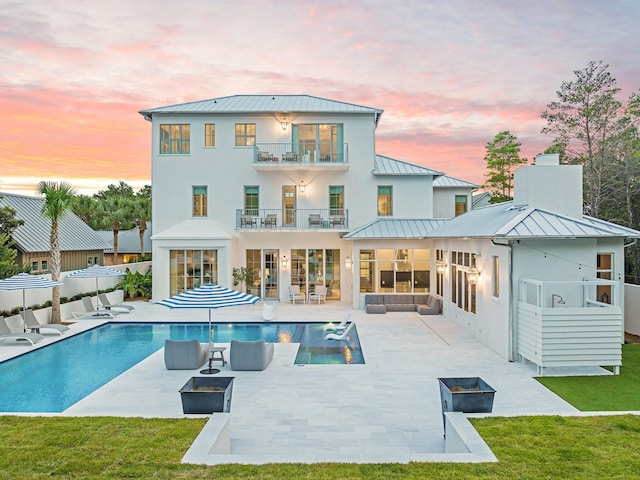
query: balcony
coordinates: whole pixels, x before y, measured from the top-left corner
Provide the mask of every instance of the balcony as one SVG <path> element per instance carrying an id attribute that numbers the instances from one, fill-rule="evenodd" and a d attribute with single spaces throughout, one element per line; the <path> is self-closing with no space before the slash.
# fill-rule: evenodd
<path id="1" fill-rule="evenodd" d="M 348 231 L 348 209 L 236 209 L 236 229 L 244 231 L 272 231 L 295 230 L 332 231 Z"/>
<path id="2" fill-rule="evenodd" d="M 258 170 L 289 169 L 296 169 L 313 170 L 317 169 L 348 170 L 348 144 L 322 143 L 299 142 L 295 144 L 289 143 L 262 143 L 256 144 L 254 151 L 253 166 Z"/>

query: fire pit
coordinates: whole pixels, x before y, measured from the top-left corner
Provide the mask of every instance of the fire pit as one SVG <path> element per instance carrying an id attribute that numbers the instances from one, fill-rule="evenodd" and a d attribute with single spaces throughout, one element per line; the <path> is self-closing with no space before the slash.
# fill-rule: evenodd
<path id="1" fill-rule="evenodd" d="M 210 414 L 216 412 L 230 412 L 230 408 L 234 377 L 191 377 L 187 382 L 180 390 L 184 414 Z"/>
<path id="2" fill-rule="evenodd" d="M 496 391 L 480 377 L 462 377 L 458 378 L 438 378 L 439 382 L 443 420 L 446 434 L 445 412 L 482 413 L 488 413 L 492 412 L 494 396 Z"/>

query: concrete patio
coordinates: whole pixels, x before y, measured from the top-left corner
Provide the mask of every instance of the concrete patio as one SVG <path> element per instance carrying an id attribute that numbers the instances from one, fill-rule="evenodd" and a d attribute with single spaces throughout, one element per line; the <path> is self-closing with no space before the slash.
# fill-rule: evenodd
<path id="1" fill-rule="evenodd" d="M 264 372 L 233 372 L 228 365 L 222 368 L 218 376 L 235 376 L 230 421 L 230 455 L 207 455 L 213 439 L 200 435 L 193 450 L 204 454 L 189 455 L 189 461 L 198 463 L 355 462 L 466 461 L 458 455 L 446 454 L 437 377 L 479 376 L 497 390 L 492 414 L 502 416 L 577 412 L 574 408 L 534 380 L 534 366 L 505 361 L 454 324 L 440 316 L 421 316 L 414 313 L 388 313 L 384 315 L 368 315 L 362 311 L 354 311 L 344 305 L 330 303 L 325 305 L 298 305 L 278 304 L 276 321 L 340 321 L 348 311 L 356 323 L 366 365 L 294 365 L 297 344 L 276 344 L 274 359 Z M 66 410 L 62 415 L 78 416 L 91 415 L 158 417 L 183 417 L 179 388 L 199 371 L 169 371 L 164 368 L 162 349 Z M 206 310 L 171 310 L 144 302 L 136 302 L 136 311 L 117 317 L 122 321 L 207 321 Z M 214 322 L 261 321 L 261 309 L 259 305 L 215 311 Z M 72 326 L 77 331 L 95 325 L 94 321 L 80 321 Z M 0 349 L 3 358 L 8 350 L 17 351 L 18 347 Z"/>

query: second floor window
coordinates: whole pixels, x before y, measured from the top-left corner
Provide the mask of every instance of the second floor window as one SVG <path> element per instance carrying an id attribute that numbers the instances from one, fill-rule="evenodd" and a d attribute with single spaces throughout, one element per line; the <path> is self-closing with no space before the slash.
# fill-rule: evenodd
<path id="1" fill-rule="evenodd" d="M 256 139 L 256 124 L 235 124 L 235 146 L 254 146 Z"/>
<path id="2" fill-rule="evenodd" d="M 215 147 L 215 124 L 205 124 L 205 147 Z"/>
<path id="3" fill-rule="evenodd" d="M 244 205 L 245 212 L 243 213 L 246 215 L 258 216 L 259 202 L 259 186 L 245 186 Z"/>
<path id="4" fill-rule="evenodd" d="M 455 198 L 455 216 L 457 216 L 462 215 L 462 214 L 467 212 L 467 196 L 465 195 L 456 195 Z"/>
<path id="5" fill-rule="evenodd" d="M 160 154 L 190 154 L 190 124 L 160 124 Z"/>
<path id="6" fill-rule="evenodd" d="M 344 186 L 329 186 L 329 201 L 330 215 L 344 215 Z"/>
<path id="7" fill-rule="evenodd" d="M 392 216 L 392 186 L 378 186 L 377 211 L 377 216 Z"/>
<path id="8" fill-rule="evenodd" d="M 207 216 L 207 186 L 193 186 L 193 217 L 203 217 Z"/>

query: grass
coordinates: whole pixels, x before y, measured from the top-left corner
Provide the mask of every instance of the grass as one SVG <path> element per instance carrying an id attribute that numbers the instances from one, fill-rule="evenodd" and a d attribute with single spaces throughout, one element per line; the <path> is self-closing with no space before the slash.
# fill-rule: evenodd
<path id="1" fill-rule="evenodd" d="M 498 417 L 470 419 L 472 423 L 499 459 L 498 463 L 468 464 L 442 463 L 376 464 L 289 464 L 205 466 L 180 464 L 181 459 L 204 425 L 207 419 L 152 419 L 105 417 L 36 417 L 0 416 L 0 479 L 39 479 L 43 478 L 114 479 L 134 478 L 161 479 L 201 478 L 278 480 L 287 479 L 501 479 L 594 479 L 621 479 L 636 478 L 640 468 L 640 417 L 632 415 L 577 417 L 543 416 L 502 418 Z M 623 349 L 624 363 L 619 376 L 595 377 L 539 378 L 541 382 L 581 410 L 640 410 L 640 345 L 625 345 Z"/>
<path id="2" fill-rule="evenodd" d="M 640 469 L 640 418 L 630 415 L 591 417 L 525 417 L 472 419 L 473 423 L 499 459 L 499 463 L 471 464 L 436 463 L 386 464 L 290 464 L 206 466 L 181 464 L 180 460 L 205 423 L 204 419 L 151 419 L 104 417 L 0 417 L 0 479 L 78 478 L 85 479 L 129 478 L 172 479 L 190 478 L 243 479 L 451 479 L 533 479 L 556 478 L 589 479 L 596 478 L 619 479 L 633 478 Z"/>
<path id="3" fill-rule="evenodd" d="M 640 344 L 624 344 L 623 349 L 623 365 L 620 370 L 620 375 L 608 376 L 566 377 L 541 377 L 536 379 L 541 383 L 581 411 L 640 411 Z"/>

